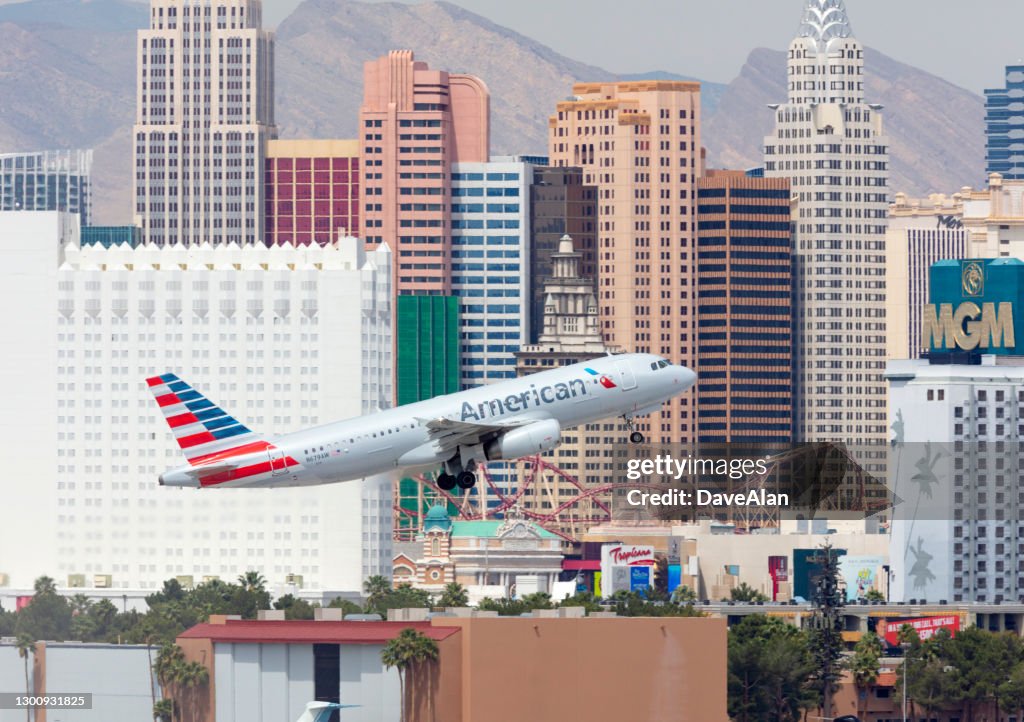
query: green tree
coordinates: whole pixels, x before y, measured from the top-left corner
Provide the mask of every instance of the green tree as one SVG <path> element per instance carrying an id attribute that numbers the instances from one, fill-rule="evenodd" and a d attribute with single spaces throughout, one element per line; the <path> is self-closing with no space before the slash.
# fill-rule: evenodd
<path id="1" fill-rule="evenodd" d="M 308 602 L 291 594 L 286 594 L 273 603 L 274 609 L 285 610 L 285 618 L 289 620 L 312 620 L 314 617 L 314 607 Z"/>
<path id="2" fill-rule="evenodd" d="M 810 686 L 814 665 L 808 646 L 807 634 L 782 620 L 761 615 L 749 615 L 730 629 L 728 641 L 728 710 L 731 718 L 737 722 L 795 722 L 801 718 L 802 712 L 814 706 L 818 697 Z"/>
<path id="3" fill-rule="evenodd" d="M 36 643 L 28 634 L 20 633 L 16 640 L 16 646 L 19 657 L 23 659 L 24 663 L 25 690 L 27 696 L 32 696 L 33 691 L 29 675 L 29 656 L 35 657 L 36 649 Z M 32 708 L 26 705 L 26 718 L 27 722 L 31 722 Z"/>
<path id="4" fill-rule="evenodd" d="M 52 578 L 44 576 L 37 579 L 35 583 L 35 593 L 30 602 L 18 612 L 15 630 L 17 634 L 26 634 L 35 640 L 44 640 L 63 641 L 69 638 L 71 631 L 72 608 L 68 600 L 57 593 L 55 584 Z"/>
<path id="5" fill-rule="evenodd" d="M 238 582 L 240 586 L 247 591 L 266 591 L 266 579 L 260 572 L 253 570 L 249 570 L 238 576 Z"/>
<path id="6" fill-rule="evenodd" d="M 697 602 L 697 592 L 682 584 L 673 591 L 671 601 L 677 604 L 685 604 Z"/>
<path id="7" fill-rule="evenodd" d="M 819 695 L 822 705 L 822 715 L 827 718 L 832 716 L 833 708 L 832 700 L 842 674 L 842 657 L 844 649 L 841 610 L 845 603 L 845 595 L 839 584 L 839 556 L 827 541 L 821 548 L 821 573 L 815 581 L 812 596 L 815 610 L 809 635 L 810 650 L 814 663 L 813 686 Z"/>
<path id="8" fill-rule="evenodd" d="M 182 691 L 183 698 L 189 711 L 191 720 L 198 720 L 199 705 L 201 698 L 200 692 L 209 680 L 208 669 L 197 661 L 182 663 L 176 670 L 176 682 Z"/>
<path id="9" fill-rule="evenodd" d="M 664 601 L 669 599 L 669 566 L 667 557 L 663 556 L 658 556 L 655 560 L 653 571 L 653 583 L 648 592 L 648 599 Z"/>
<path id="10" fill-rule="evenodd" d="M 535 592 L 521 596 L 521 601 L 529 611 L 540 609 L 545 610 L 554 608 L 550 594 L 543 592 Z"/>
<path id="11" fill-rule="evenodd" d="M 492 611 L 497 612 L 499 616 L 518 616 L 529 611 L 527 605 L 521 600 L 516 600 L 509 598 L 501 598 L 497 599 L 487 598 L 482 598 L 476 608 L 482 611 Z"/>
<path id="12" fill-rule="evenodd" d="M 34 588 L 35 594 L 56 594 L 57 592 L 56 582 L 53 578 L 44 575 L 36 579 L 34 583 Z"/>
<path id="13" fill-rule="evenodd" d="M 388 594 L 392 591 L 392 583 L 388 578 L 382 575 L 372 575 L 365 580 L 363 587 L 367 599 L 366 608 L 374 607 L 380 599 Z"/>
<path id="14" fill-rule="evenodd" d="M 436 660 L 439 653 L 437 643 L 417 630 L 410 628 L 406 628 L 384 646 L 381 652 L 381 659 L 386 668 L 396 668 L 399 674 L 402 702 L 401 720 L 409 719 L 415 691 L 414 686 L 415 680 L 420 679 L 424 666 Z M 429 678 L 426 682 L 430 705 L 432 709 L 431 682 Z"/>
<path id="15" fill-rule="evenodd" d="M 394 588 L 382 593 L 371 594 L 368 600 L 366 608 L 368 612 L 379 614 L 386 617 L 388 609 L 413 608 L 431 608 L 431 594 L 425 590 L 415 588 L 408 584 L 401 584 Z"/>
<path id="16" fill-rule="evenodd" d="M 437 605 L 441 607 L 464 607 L 468 606 L 469 600 L 469 596 L 465 587 L 457 582 L 451 582 L 445 586 L 444 590 L 438 600 Z"/>
<path id="17" fill-rule="evenodd" d="M 583 607 L 586 614 L 602 611 L 602 607 L 591 592 L 578 592 L 572 596 L 566 598 L 556 604 L 559 607 Z"/>
<path id="18" fill-rule="evenodd" d="M 174 705 L 172 699 L 164 698 L 157 701 L 153 706 L 153 717 L 160 722 L 172 722 L 174 714 Z"/>
<path id="19" fill-rule="evenodd" d="M 872 630 L 861 637 L 855 646 L 853 655 L 846 660 L 846 666 L 850 671 L 858 691 L 857 712 L 861 713 L 860 702 L 861 696 L 866 698 L 869 689 L 873 686 L 877 679 L 883 650 L 882 642 Z"/>
<path id="20" fill-rule="evenodd" d="M 879 591 L 875 589 L 869 589 L 865 595 L 866 601 L 871 602 L 885 602 L 886 600 L 884 595 Z"/>
<path id="21" fill-rule="evenodd" d="M 745 581 L 731 590 L 730 595 L 731 601 L 742 602 L 763 602 L 768 600 L 767 596 L 749 586 Z"/>
<path id="22" fill-rule="evenodd" d="M 342 597 L 335 597 L 327 606 L 330 608 L 340 608 L 343 612 L 343 616 L 347 616 L 353 614 L 359 614 L 363 612 L 363 608 L 357 603 Z"/>
<path id="23" fill-rule="evenodd" d="M 182 668 L 186 664 L 183 650 L 178 645 L 168 643 L 162 645 L 159 650 L 153 668 L 165 699 L 171 704 L 165 706 L 170 714 L 170 721 L 175 722 L 181 707 L 179 696 L 181 689 L 179 683 Z"/>

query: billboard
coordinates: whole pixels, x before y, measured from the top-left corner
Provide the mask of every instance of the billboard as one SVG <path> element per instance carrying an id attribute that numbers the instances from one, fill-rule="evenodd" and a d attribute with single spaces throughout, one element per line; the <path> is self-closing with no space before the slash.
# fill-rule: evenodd
<path id="1" fill-rule="evenodd" d="M 620 590 L 635 590 L 635 585 L 639 583 L 640 576 L 633 577 L 632 568 L 643 567 L 643 572 L 647 574 L 647 582 L 644 586 L 651 586 L 651 568 L 655 562 L 655 552 L 652 546 L 633 545 L 620 543 L 606 543 L 601 546 L 601 562 L 602 596 L 610 596 Z"/>
<path id="2" fill-rule="evenodd" d="M 839 564 L 839 572 L 846 585 L 846 601 L 852 602 L 865 597 L 870 590 L 882 591 L 882 576 L 885 572 L 881 569 L 888 563 L 886 558 L 878 556 L 848 556 L 840 557 Z"/>
<path id="3" fill-rule="evenodd" d="M 807 600 L 813 600 L 816 581 L 822 572 L 824 560 L 823 549 L 793 549 L 793 597 L 801 597 Z M 841 564 L 842 557 L 846 555 L 846 550 L 833 548 L 833 554 L 838 556 Z"/>
<path id="4" fill-rule="evenodd" d="M 789 565 L 787 556 L 774 555 L 768 557 L 769 574 L 772 580 L 772 601 L 779 601 L 779 595 L 780 585 L 789 581 Z"/>
<path id="5" fill-rule="evenodd" d="M 892 646 L 899 646 L 898 635 L 900 629 L 904 624 L 908 624 L 916 630 L 920 639 L 924 641 L 930 638 L 940 629 L 947 629 L 953 637 L 960 629 L 960 615 L 950 615 L 910 618 L 894 620 L 886 620 L 884 634 L 885 641 Z"/>

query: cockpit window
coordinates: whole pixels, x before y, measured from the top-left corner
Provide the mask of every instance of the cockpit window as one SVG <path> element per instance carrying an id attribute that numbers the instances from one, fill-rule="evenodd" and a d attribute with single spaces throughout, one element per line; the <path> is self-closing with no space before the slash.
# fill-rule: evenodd
<path id="1" fill-rule="evenodd" d="M 668 361 L 664 360 L 659 360 L 658 363 L 659 368 L 665 368 L 671 365 Z"/>

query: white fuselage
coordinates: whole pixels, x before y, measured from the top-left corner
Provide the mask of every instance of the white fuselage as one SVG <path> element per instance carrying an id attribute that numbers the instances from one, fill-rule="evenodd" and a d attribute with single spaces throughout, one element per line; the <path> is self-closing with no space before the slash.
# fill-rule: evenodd
<path id="1" fill-rule="evenodd" d="M 692 386 L 697 376 L 685 367 L 664 364 L 659 357 L 646 354 L 624 354 L 600 358 L 447 395 L 273 438 L 271 449 L 254 453 L 239 463 L 270 462 L 267 471 L 246 478 L 225 480 L 201 486 L 238 487 L 315 485 L 359 479 L 386 472 L 408 473 L 438 467 L 458 451 L 441 448 L 427 423 L 442 420 L 493 427 L 553 420 L 563 429 L 611 417 L 634 417 L 657 411 L 661 404 Z M 175 486 L 196 486 L 195 477 L 186 478 L 185 471 L 194 467 L 183 467 L 162 474 L 160 483 Z M 505 432 L 492 429 L 482 435 L 496 437 Z"/>

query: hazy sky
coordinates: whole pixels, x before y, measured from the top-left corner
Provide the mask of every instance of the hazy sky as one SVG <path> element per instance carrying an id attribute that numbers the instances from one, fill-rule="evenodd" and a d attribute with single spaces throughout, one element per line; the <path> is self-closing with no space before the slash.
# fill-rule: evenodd
<path id="1" fill-rule="evenodd" d="M 451 0 L 456 4 L 552 47 L 566 56 L 616 72 L 635 72 L 659 69 L 691 75 L 710 81 L 727 82 L 736 76 L 750 50 L 759 46 L 783 49 L 796 33 L 805 0 L 531 0 Z M 1002 84 L 1004 66 L 1024 56 L 1024 4 L 1018 0 L 977 0 L 969 4 L 958 0 L 846 0 L 855 34 L 864 44 L 936 74 L 973 91 Z M 268 25 L 277 25 L 301 0 L 262 0 Z"/>

